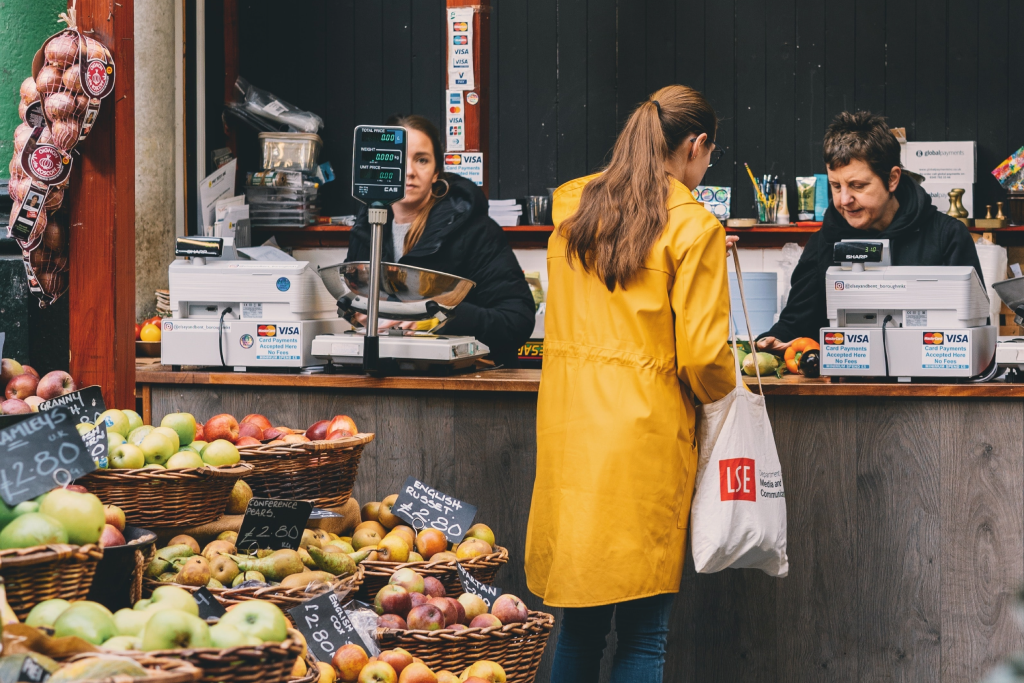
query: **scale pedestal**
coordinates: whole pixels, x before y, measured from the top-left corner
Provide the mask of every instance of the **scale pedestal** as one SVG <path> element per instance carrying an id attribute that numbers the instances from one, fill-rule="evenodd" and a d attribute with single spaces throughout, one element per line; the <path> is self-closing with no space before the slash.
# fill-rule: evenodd
<path id="1" fill-rule="evenodd" d="M 384 334 L 377 337 L 379 358 L 381 369 L 399 372 L 427 372 L 441 370 L 459 370 L 472 367 L 476 361 L 489 353 L 489 348 L 472 337 L 456 336 L 403 334 Z M 347 333 L 319 335 L 312 340 L 311 354 L 316 358 L 329 361 L 336 365 L 357 368 L 363 366 L 366 336 L 352 331 Z"/>

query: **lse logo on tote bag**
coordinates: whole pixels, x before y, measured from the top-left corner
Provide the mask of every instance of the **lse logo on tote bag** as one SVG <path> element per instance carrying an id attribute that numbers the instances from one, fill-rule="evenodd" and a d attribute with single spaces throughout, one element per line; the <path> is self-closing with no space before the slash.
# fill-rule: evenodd
<path id="1" fill-rule="evenodd" d="M 737 500 L 756 501 L 756 482 L 754 473 L 755 461 L 749 458 L 736 458 L 719 460 L 721 501 Z"/>

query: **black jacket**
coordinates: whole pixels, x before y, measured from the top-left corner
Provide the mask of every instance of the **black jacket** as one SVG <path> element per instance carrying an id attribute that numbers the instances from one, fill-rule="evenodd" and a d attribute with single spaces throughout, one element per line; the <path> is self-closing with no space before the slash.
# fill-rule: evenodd
<path id="1" fill-rule="evenodd" d="M 398 263 L 444 272 L 473 280 L 476 285 L 454 312 L 453 318 L 443 329 L 446 334 L 474 336 L 490 348 L 492 359 L 506 366 L 515 367 L 519 347 L 530 338 L 535 322 L 535 304 L 522 270 L 502 230 L 488 215 L 488 201 L 479 187 L 459 175 L 443 174 L 450 185 L 449 193 L 431 209 L 423 234 L 412 250 L 398 259 Z M 362 207 L 351 232 L 347 261 L 367 261 L 370 257 L 370 228 L 365 207 Z M 395 262 L 392 232 L 393 213 L 389 210 L 388 222 L 383 229 L 382 257 L 384 261 Z"/>
<path id="2" fill-rule="evenodd" d="M 907 176 L 903 174 L 895 194 L 900 206 L 892 222 L 884 231 L 876 232 L 852 228 L 830 202 L 824 217 L 822 228 L 810 238 L 793 273 L 787 303 L 777 323 L 762 336 L 771 336 L 786 341 L 801 337 L 818 338 L 820 329 L 829 325 L 826 306 L 825 277 L 827 269 L 833 265 L 833 244 L 844 239 L 889 239 L 892 265 L 918 266 L 937 265 L 971 265 L 981 278 L 982 273 L 974 242 L 968 230 L 960 221 L 937 211 L 927 193 Z"/>

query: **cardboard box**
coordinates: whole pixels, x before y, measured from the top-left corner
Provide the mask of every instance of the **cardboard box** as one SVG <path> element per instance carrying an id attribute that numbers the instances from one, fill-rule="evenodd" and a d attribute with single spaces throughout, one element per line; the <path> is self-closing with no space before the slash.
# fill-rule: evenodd
<path id="1" fill-rule="evenodd" d="M 901 162 L 905 168 L 925 176 L 926 180 L 933 183 L 955 183 L 957 187 L 963 187 L 976 181 L 976 141 L 936 141 L 934 142 L 909 142 L 902 146 Z"/>
<path id="2" fill-rule="evenodd" d="M 954 183 L 925 181 L 920 185 L 929 195 L 933 204 L 940 213 L 947 213 L 949 206 L 949 198 L 948 193 L 953 189 L 965 189 L 962 199 L 964 207 L 968 210 L 968 217 L 972 218 L 976 216 L 974 204 L 973 183 Z M 984 216 L 984 207 L 980 207 L 982 216 Z"/>

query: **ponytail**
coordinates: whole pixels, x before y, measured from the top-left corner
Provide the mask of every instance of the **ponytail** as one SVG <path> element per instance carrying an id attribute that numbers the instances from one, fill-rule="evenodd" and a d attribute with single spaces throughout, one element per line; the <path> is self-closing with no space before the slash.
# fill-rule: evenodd
<path id="1" fill-rule="evenodd" d="M 660 89 L 633 111 L 615 143 L 611 160 L 601 175 L 585 186 L 578 210 L 561 224 L 559 231 L 567 239 L 566 256 L 571 265 L 578 259 L 585 271 L 597 274 L 610 291 L 629 283 L 643 266 L 656 240 L 660 237 L 668 220 L 667 201 L 671 185 L 664 165 L 689 135 L 705 133 L 713 140 L 717 126 L 717 116 L 700 93 L 686 86 L 674 85 Z"/>

